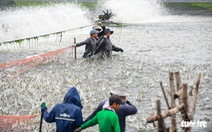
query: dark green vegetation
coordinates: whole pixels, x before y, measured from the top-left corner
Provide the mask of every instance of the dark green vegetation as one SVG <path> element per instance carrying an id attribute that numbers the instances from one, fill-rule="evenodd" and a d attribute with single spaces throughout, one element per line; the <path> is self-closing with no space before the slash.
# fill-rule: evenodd
<path id="1" fill-rule="evenodd" d="M 56 2 L 50 2 L 52 3 L 44 1 L 43 2 L 41 1 L 26 1 L 14 0 L 17 6 L 34 6 L 43 5 L 52 4 L 56 4 Z"/>
<path id="2" fill-rule="evenodd" d="M 54 4 L 65 3 L 73 3 L 71 2 L 52 2 L 42 1 L 44 2 L 40 1 L 26 1 L 14 0 L 17 6 L 42 6 Z M 82 6 L 83 7 L 84 7 L 88 9 L 95 9 L 97 5 L 97 2 L 80 2 L 76 3 Z"/>
<path id="3" fill-rule="evenodd" d="M 82 2 L 78 4 L 80 4 L 80 5 L 91 10 L 96 9 L 97 5 L 97 2 Z"/>
<path id="4" fill-rule="evenodd" d="M 178 2 L 176 3 L 172 2 L 170 3 L 163 3 L 163 5 L 167 8 L 171 10 L 193 10 L 191 11 L 196 10 L 206 10 L 212 12 L 212 2 L 194 2 L 182 3 L 184 2 L 180 3 Z M 52 2 L 42 1 L 44 2 L 40 1 L 26 1 L 14 0 L 17 6 L 33 6 L 55 4 L 62 3 L 60 2 Z M 96 3 L 98 2 L 80 2 L 77 4 L 81 5 L 81 6 L 91 10 L 96 8 L 98 4 Z"/>
<path id="5" fill-rule="evenodd" d="M 164 3 L 165 6 L 169 8 L 177 8 L 192 9 L 203 9 L 207 10 L 212 11 L 212 3 L 203 3 L 195 2 L 193 3 Z"/>
<path id="6" fill-rule="evenodd" d="M 163 3 L 163 4 L 171 13 L 176 14 L 182 14 L 199 15 L 212 15 L 212 2 L 189 2 L 187 3 Z"/>
<path id="7" fill-rule="evenodd" d="M 211 11 L 212 11 L 212 3 L 192 3 L 191 6 L 193 7 L 205 9 Z"/>

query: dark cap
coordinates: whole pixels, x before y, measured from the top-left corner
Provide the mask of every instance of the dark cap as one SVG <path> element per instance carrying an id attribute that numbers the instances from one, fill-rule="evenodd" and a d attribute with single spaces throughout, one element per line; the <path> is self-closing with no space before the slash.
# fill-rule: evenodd
<path id="1" fill-rule="evenodd" d="M 95 34 L 97 34 L 97 31 L 95 29 L 91 29 L 93 30 L 90 30 L 90 35 Z"/>
<path id="2" fill-rule="evenodd" d="M 122 100 L 121 102 L 121 99 L 119 95 L 111 95 L 109 99 L 109 104 L 112 105 L 115 103 L 117 104 L 121 104 Z"/>
<path id="3" fill-rule="evenodd" d="M 104 32 L 104 34 L 107 34 L 109 31 L 112 35 L 114 31 L 112 31 L 108 28 L 106 28 Z"/>

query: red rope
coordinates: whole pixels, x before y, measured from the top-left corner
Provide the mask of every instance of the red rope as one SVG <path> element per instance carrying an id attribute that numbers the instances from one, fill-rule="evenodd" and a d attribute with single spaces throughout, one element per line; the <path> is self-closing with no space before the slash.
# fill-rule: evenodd
<path id="1" fill-rule="evenodd" d="M 55 51 L 50 52 L 36 56 L 35 56 L 28 58 L 23 59 L 10 62 L 0 63 L 0 68 L 8 68 L 14 66 L 21 65 L 29 63 L 34 62 L 37 60 L 45 58 L 50 58 L 50 57 L 66 50 L 72 47 L 70 46 L 68 46 L 68 47 L 60 49 L 59 49 Z"/>
<path id="2" fill-rule="evenodd" d="M 19 116 L 5 115 L 0 115 L 0 129 L 9 128 L 15 123 L 21 124 L 19 123 L 29 121 L 31 120 L 35 118 L 36 118 L 37 115 L 31 115 Z"/>
<path id="3" fill-rule="evenodd" d="M 18 75 L 35 67 L 38 65 L 43 63 L 48 60 L 52 57 L 71 48 L 73 47 L 69 46 L 67 47 L 53 51 L 43 54 L 37 56 L 33 56 L 33 57 L 23 59 L 10 62 L 2 63 L 0 65 L 0 69 L 3 68 L 9 68 L 9 67 L 21 65 L 33 63 L 33 64 L 30 65 L 25 68 L 22 69 L 6 76 L 7 77 L 14 77 Z"/>

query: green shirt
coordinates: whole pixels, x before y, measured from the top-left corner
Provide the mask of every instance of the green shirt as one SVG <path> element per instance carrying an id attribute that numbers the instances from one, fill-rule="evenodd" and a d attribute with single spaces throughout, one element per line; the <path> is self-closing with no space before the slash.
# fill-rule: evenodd
<path id="1" fill-rule="evenodd" d="M 81 124 L 81 129 L 84 129 L 88 127 L 93 126 L 97 124 L 99 124 L 99 131 L 102 132 L 120 132 L 120 127 L 118 117 L 116 113 L 114 111 L 110 110 L 102 110 L 95 115 L 97 116 L 95 116 L 91 119 L 82 125 Z"/>

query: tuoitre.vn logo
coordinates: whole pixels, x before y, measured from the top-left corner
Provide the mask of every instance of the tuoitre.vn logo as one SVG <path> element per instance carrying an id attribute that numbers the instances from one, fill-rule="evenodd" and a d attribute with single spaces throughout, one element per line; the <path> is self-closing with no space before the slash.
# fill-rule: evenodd
<path id="1" fill-rule="evenodd" d="M 181 127 L 199 127 L 206 128 L 207 126 L 207 122 L 204 120 L 201 121 L 201 120 L 194 121 L 196 120 L 188 121 L 183 121 L 185 120 L 181 121 Z"/>

